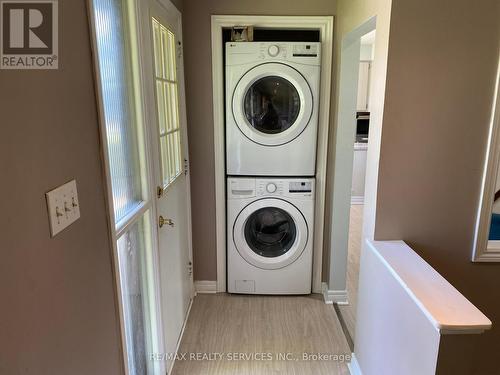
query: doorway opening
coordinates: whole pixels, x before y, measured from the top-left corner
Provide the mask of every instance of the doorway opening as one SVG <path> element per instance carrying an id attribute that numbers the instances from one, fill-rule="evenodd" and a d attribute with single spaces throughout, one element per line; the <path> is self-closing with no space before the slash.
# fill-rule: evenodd
<path id="1" fill-rule="evenodd" d="M 385 54 L 387 41 L 384 34 L 378 35 L 376 28 L 377 17 L 375 16 L 350 31 L 341 40 L 340 51 L 336 129 L 331 215 L 330 257 L 328 279 L 324 286 L 324 298 L 327 303 L 333 303 L 342 322 L 345 333 L 352 347 L 355 336 L 359 269 L 359 262 L 366 239 L 373 239 L 376 205 L 377 182 L 385 86 L 386 63 Z"/>
<path id="2" fill-rule="evenodd" d="M 374 58 L 374 49 L 376 30 L 372 30 L 360 38 L 360 54 L 358 70 L 356 112 L 354 125 L 355 131 L 353 149 L 351 191 L 347 240 L 348 245 L 347 252 L 346 287 L 348 299 L 348 304 L 338 306 L 350 337 L 354 337 L 356 316 L 358 280 L 359 276 L 359 263 L 362 243 L 363 215 L 365 192 L 366 161 L 367 161 L 370 118 L 370 88 L 372 69 Z"/>

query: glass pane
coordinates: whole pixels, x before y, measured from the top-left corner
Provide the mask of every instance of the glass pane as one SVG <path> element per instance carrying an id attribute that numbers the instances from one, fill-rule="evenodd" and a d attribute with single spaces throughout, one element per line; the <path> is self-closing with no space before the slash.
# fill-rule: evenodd
<path id="1" fill-rule="evenodd" d="M 500 214 L 496 213 L 492 213 L 489 235 L 489 236 L 488 240 L 493 241 L 493 240 L 497 241 L 500 240 Z"/>
<path id="2" fill-rule="evenodd" d="M 169 31 L 168 32 L 168 49 L 169 69 L 167 79 L 171 80 L 172 81 L 176 81 L 176 69 L 175 42 L 175 38 L 173 33 Z"/>
<path id="3" fill-rule="evenodd" d="M 131 375 L 139 375 L 152 374 L 154 363 L 150 360 L 150 354 L 155 352 L 157 344 L 152 333 L 157 329 L 155 323 L 155 305 L 152 272 L 153 272 L 151 247 L 147 230 L 148 219 L 141 219 L 119 238 L 117 243 L 120 279 L 126 336 L 126 345 L 128 353 L 128 365 Z"/>
<path id="4" fill-rule="evenodd" d="M 177 84 L 170 84 L 169 93 L 171 104 L 172 111 L 171 114 L 171 123 L 172 129 L 179 129 L 178 105 L 177 88 Z"/>
<path id="5" fill-rule="evenodd" d="M 160 26 L 158 22 L 154 19 L 153 20 L 153 34 L 155 62 L 155 73 L 156 77 L 163 77 L 163 61 L 162 57 L 163 55 L 161 52 L 161 37 Z"/>
<path id="6" fill-rule="evenodd" d="M 140 180 L 140 167 L 137 140 L 137 123 L 134 108 L 133 81 L 128 41 L 126 36 L 127 26 L 124 22 L 123 2 L 118 0 L 94 0 L 96 27 L 96 33 L 103 106 L 107 140 L 108 144 L 108 152 L 111 180 L 115 221 L 119 221 L 136 208 L 142 200 L 142 196 Z"/>
<path id="7" fill-rule="evenodd" d="M 173 85 L 170 83 L 166 82 L 164 83 L 165 99 L 164 103 L 167 120 L 167 131 L 171 130 L 173 125 L 172 118 L 172 114 L 173 110 L 171 96 L 170 85 Z"/>
<path id="8" fill-rule="evenodd" d="M 173 135 L 171 132 L 167 137 L 169 151 L 167 159 L 168 157 L 169 172 L 171 180 L 171 182 L 176 175 L 174 162 L 175 164 L 175 148 L 174 150 L 175 145 L 173 141 Z"/>
<path id="9" fill-rule="evenodd" d="M 295 87 L 290 82 L 283 78 L 275 76 L 269 76 L 260 79 L 253 83 L 251 87 L 247 90 L 244 100 L 244 107 L 245 115 L 250 125 L 259 131 L 268 134 L 274 134 L 282 132 L 291 127 L 296 120 L 300 110 L 300 97 Z"/>
<path id="10" fill-rule="evenodd" d="M 182 160 L 181 155 L 180 135 L 180 131 L 178 129 L 174 134 L 175 153 L 175 165 L 176 167 L 175 170 L 177 176 L 181 171 Z"/>
<path id="11" fill-rule="evenodd" d="M 273 207 L 266 207 L 256 211 L 250 215 L 245 225 L 244 232 L 246 241 L 250 248 L 256 253 L 265 257 L 277 257 L 283 255 L 291 248 L 295 241 L 296 235 L 296 227 L 293 218 L 285 211 L 279 208 Z"/>
<path id="12" fill-rule="evenodd" d="M 163 85 L 161 81 L 156 82 L 157 98 L 158 114 L 158 118 L 160 133 L 164 133 L 166 130 L 166 117 L 165 108 L 164 104 L 165 100 Z"/>
<path id="13" fill-rule="evenodd" d="M 163 183 L 165 186 L 169 184 L 170 180 L 170 176 L 169 169 L 167 161 L 167 158 L 163 157 L 163 155 L 168 155 L 168 149 L 167 136 L 164 136 L 160 138 L 161 148 L 162 161 L 161 165 L 162 169 L 162 177 Z"/>
<path id="14" fill-rule="evenodd" d="M 492 209 L 492 213 L 489 234 L 488 240 L 493 241 L 500 241 L 500 165 L 498 171 L 497 169 L 495 184 L 495 192 L 492 198 L 493 202 Z"/>

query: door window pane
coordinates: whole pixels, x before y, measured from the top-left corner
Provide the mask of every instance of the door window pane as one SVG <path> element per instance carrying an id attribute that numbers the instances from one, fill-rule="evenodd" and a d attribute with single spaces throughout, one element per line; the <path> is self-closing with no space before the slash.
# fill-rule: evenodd
<path id="1" fill-rule="evenodd" d="M 128 349 L 128 364 L 130 375 L 141 375 L 153 373 L 152 368 L 155 363 L 150 360 L 150 356 L 154 351 L 155 345 L 152 330 L 156 328 L 155 320 L 151 318 L 155 314 L 154 291 L 148 286 L 153 285 L 152 280 L 153 269 L 152 262 L 152 254 L 148 239 L 151 234 L 147 232 L 149 219 L 147 215 L 142 218 L 120 237 L 117 243 L 122 299 L 126 337 L 126 345 Z"/>
<path id="2" fill-rule="evenodd" d="M 160 141 L 160 161 L 164 188 L 171 184 L 181 173 L 182 163 L 181 137 L 178 102 L 178 84 L 176 72 L 176 53 L 175 36 L 169 29 L 154 18 L 152 18 L 153 41 L 155 69 L 155 78 L 157 102 L 158 126 Z"/>
<path id="3" fill-rule="evenodd" d="M 297 119 L 300 109 L 300 98 L 295 86 L 282 77 L 274 76 L 268 76 L 258 80 L 252 84 L 245 94 L 244 103 L 244 107 L 245 115 L 250 125 L 259 131 L 268 134 L 273 134 L 280 133 L 291 127 Z"/>
<path id="4" fill-rule="evenodd" d="M 280 256 L 286 253 L 293 246 L 296 236 L 296 227 L 293 218 L 285 211 L 276 207 L 266 207 L 258 210 L 251 214 L 247 220 L 245 225 L 244 232 L 246 241 L 250 248 L 256 253 L 262 256 L 271 258 Z"/>
<path id="5" fill-rule="evenodd" d="M 119 0 L 95 0 L 94 4 L 99 71 L 101 83 L 102 101 L 108 147 L 108 153 L 115 218 L 116 223 L 132 212 L 142 200 L 140 164 L 137 140 L 137 121 L 135 109 L 133 86 L 132 68 L 125 13 L 126 4 Z"/>

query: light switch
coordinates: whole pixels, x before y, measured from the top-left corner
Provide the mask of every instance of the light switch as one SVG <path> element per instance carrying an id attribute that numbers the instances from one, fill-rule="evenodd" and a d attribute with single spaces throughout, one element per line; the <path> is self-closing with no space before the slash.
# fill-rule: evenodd
<path id="1" fill-rule="evenodd" d="M 65 228 L 77 220 L 80 216 L 79 202 L 77 193 L 76 180 L 73 180 L 52 190 L 46 193 L 46 197 L 50 224 L 51 236 L 53 237 Z"/>

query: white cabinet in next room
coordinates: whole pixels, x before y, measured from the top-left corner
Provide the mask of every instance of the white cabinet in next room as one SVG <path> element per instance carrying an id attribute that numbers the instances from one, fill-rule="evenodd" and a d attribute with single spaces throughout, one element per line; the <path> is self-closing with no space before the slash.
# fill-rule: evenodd
<path id="1" fill-rule="evenodd" d="M 367 143 L 355 143 L 354 148 L 353 171 L 352 178 L 351 203 L 356 204 L 362 204 L 364 201 L 365 175 L 366 170 L 367 148 Z"/>
<path id="2" fill-rule="evenodd" d="M 369 111 L 369 95 L 370 75 L 371 61 L 360 61 L 359 68 L 358 88 L 357 99 L 357 111 Z"/>

